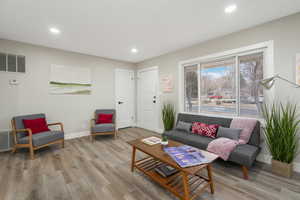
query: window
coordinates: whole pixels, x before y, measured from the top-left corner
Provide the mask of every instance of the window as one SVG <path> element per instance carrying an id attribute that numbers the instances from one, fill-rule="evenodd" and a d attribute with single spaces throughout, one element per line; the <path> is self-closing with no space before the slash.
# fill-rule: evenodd
<path id="1" fill-rule="evenodd" d="M 184 77 L 185 83 L 184 82 L 185 88 L 185 96 L 186 102 L 185 107 L 185 111 L 190 112 L 198 112 L 199 101 L 198 94 L 198 79 L 199 77 L 197 72 L 198 70 L 198 65 L 191 65 L 193 66 L 188 66 L 184 68 L 184 73 L 185 79 Z"/>
<path id="2" fill-rule="evenodd" d="M 260 117 L 260 106 L 264 99 L 263 90 L 262 86 L 258 82 L 263 79 L 264 51 L 263 49 L 258 51 L 232 55 L 228 57 L 211 59 L 208 61 L 200 61 L 196 64 L 189 65 L 185 65 L 183 70 L 184 76 L 184 112 L 201 113 L 214 114 L 251 117 Z"/>

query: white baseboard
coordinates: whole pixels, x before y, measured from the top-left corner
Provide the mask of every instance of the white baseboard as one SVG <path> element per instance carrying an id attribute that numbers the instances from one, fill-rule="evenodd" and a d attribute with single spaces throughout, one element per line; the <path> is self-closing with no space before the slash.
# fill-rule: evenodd
<path id="1" fill-rule="evenodd" d="M 268 154 L 264 154 L 260 153 L 257 157 L 256 160 L 263 163 L 270 164 L 271 164 L 272 157 L 270 157 L 272 156 Z M 300 173 L 300 163 L 298 162 L 294 162 L 293 165 L 294 171 Z"/>
<path id="2" fill-rule="evenodd" d="M 300 163 L 298 162 L 299 163 L 294 163 L 293 165 L 294 171 L 300 173 Z"/>
<path id="3" fill-rule="evenodd" d="M 76 138 L 85 137 L 83 136 L 88 136 L 90 135 L 90 131 L 80 131 L 82 132 L 77 132 L 65 134 L 65 139 L 67 140 Z"/>
<path id="4" fill-rule="evenodd" d="M 271 159 L 272 157 L 270 155 L 261 153 L 259 154 L 258 155 L 256 159 L 257 161 L 268 164 L 271 164 Z"/>

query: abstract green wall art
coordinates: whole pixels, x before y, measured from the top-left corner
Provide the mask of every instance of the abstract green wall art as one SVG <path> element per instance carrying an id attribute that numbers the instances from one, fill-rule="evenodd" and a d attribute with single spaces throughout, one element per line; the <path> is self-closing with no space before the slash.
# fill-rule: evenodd
<path id="1" fill-rule="evenodd" d="M 50 88 L 50 94 L 59 95 L 87 95 L 91 94 L 91 89 L 92 85 L 91 78 L 91 72 L 89 68 L 79 67 L 74 67 L 58 65 L 51 65 L 50 76 L 49 84 Z"/>

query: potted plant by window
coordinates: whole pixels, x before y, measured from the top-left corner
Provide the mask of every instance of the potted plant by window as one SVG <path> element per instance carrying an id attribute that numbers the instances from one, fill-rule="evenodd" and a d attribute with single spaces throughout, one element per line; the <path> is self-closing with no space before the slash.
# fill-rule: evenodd
<path id="1" fill-rule="evenodd" d="M 262 113 L 266 123 L 264 128 L 263 128 L 266 139 L 267 146 L 272 156 L 272 172 L 275 174 L 290 178 L 293 172 L 293 161 L 297 154 L 299 138 L 298 133 L 298 127 L 300 122 L 298 118 L 297 108 L 296 104 L 289 103 L 285 104 L 279 103 L 273 103 L 270 107 L 265 104 L 262 107 Z"/>
<path id="2" fill-rule="evenodd" d="M 167 131 L 172 130 L 174 125 L 176 112 L 173 104 L 171 103 L 164 103 L 162 109 L 162 119 L 164 126 L 164 131 Z M 167 137 L 165 136 L 163 136 L 162 139 L 162 143 L 163 145 L 167 145 L 168 143 Z"/>

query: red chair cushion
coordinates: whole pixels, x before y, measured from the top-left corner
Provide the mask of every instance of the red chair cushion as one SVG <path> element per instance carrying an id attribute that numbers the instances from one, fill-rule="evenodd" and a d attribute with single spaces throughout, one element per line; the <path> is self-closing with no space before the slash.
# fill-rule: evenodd
<path id="1" fill-rule="evenodd" d="M 35 119 L 24 119 L 23 122 L 25 128 L 27 129 L 31 129 L 32 133 L 32 134 L 36 134 L 41 132 L 50 131 L 50 130 L 47 125 L 46 119 L 44 118 L 37 118 Z"/>
<path id="2" fill-rule="evenodd" d="M 101 113 L 97 115 L 99 116 L 98 117 L 96 121 L 97 124 L 109 123 L 113 123 L 113 114 L 107 114 Z"/>
<path id="3" fill-rule="evenodd" d="M 218 124 L 207 124 L 199 122 L 193 122 L 192 127 L 192 133 L 198 134 L 204 136 L 214 138 L 216 138 L 217 132 L 217 130 L 219 126 Z"/>

